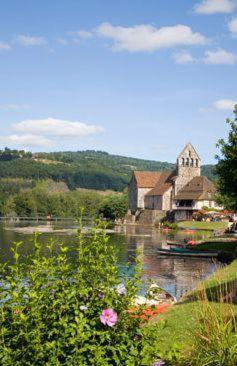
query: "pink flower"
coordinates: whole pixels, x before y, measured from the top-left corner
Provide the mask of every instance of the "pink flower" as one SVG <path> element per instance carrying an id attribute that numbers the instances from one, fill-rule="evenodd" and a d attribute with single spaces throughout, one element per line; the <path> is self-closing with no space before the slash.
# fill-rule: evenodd
<path id="1" fill-rule="evenodd" d="M 116 324 L 117 320 L 117 313 L 112 309 L 104 309 L 102 312 L 101 316 L 100 314 L 100 320 L 104 325 L 108 325 L 108 326 L 112 327 Z"/>

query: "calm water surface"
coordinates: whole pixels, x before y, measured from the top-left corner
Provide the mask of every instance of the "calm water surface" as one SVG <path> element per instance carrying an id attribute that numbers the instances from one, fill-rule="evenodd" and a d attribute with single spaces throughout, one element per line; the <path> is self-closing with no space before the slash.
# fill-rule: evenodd
<path id="1" fill-rule="evenodd" d="M 204 239 L 212 234 L 208 232 L 197 232 L 189 233 L 182 231 L 165 233 L 153 228 L 145 227 L 128 226 L 126 227 L 116 227 L 116 233 L 110 235 L 111 241 L 118 249 L 119 263 L 121 266 L 128 262 L 133 263 L 135 252 L 139 249 L 142 262 L 145 280 L 150 278 L 166 290 L 178 298 L 186 291 L 194 288 L 197 282 L 213 273 L 220 264 L 211 259 L 199 258 L 183 258 L 159 256 L 157 252 L 157 248 L 166 247 L 166 240 L 182 240 L 186 238 L 195 239 Z M 21 249 L 23 254 L 26 255 L 31 252 L 33 235 L 15 232 L 14 229 L 20 226 L 36 226 L 40 224 L 34 222 L 28 223 L 6 223 L 0 223 L 0 261 L 8 260 L 11 256 L 9 248 L 9 244 L 14 241 L 23 241 L 24 243 Z M 51 236 L 56 240 L 60 240 L 66 242 L 72 249 L 75 244 L 75 236 L 64 233 L 60 234 L 45 233 L 40 236 L 40 241 L 46 243 Z M 41 221 L 40 225 L 50 225 L 55 229 L 69 229 L 76 228 L 76 223 L 42 223 Z"/>

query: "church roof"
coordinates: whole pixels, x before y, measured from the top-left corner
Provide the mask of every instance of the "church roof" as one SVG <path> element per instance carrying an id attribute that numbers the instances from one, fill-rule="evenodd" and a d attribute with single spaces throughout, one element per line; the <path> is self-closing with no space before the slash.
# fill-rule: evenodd
<path id="1" fill-rule="evenodd" d="M 179 191 L 178 192 L 174 198 L 174 200 L 205 200 L 203 199 L 209 200 L 214 198 L 216 191 L 216 189 L 214 185 L 207 177 L 202 176 L 199 176 L 195 177 L 188 183 Z"/>
<path id="2" fill-rule="evenodd" d="M 161 173 L 160 177 L 155 186 L 152 190 L 148 192 L 146 196 L 159 196 L 164 194 L 172 185 L 176 177 L 176 170 L 172 171 L 168 171 Z"/>
<path id="3" fill-rule="evenodd" d="M 134 175 L 137 183 L 137 186 L 140 188 L 154 188 L 162 173 L 162 172 L 141 171 L 140 171 L 134 171 Z"/>

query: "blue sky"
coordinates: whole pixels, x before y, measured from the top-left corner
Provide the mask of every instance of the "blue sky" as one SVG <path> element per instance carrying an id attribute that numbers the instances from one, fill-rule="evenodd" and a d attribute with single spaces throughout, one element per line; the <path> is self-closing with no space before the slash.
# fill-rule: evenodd
<path id="1" fill-rule="evenodd" d="M 215 145 L 218 138 L 226 136 L 228 128 L 224 118 L 232 116 L 233 105 L 237 102 L 236 77 L 237 73 L 237 0 L 128 0 L 40 0 L 9 0 L 0 2 L 0 124 L 1 128 L 0 145 L 28 149 L 36 151 L 77 150 L 91 149 L 102 150 L 117 154 L 173 162 L 185 143 L 191 141 L 202 157 L 204 163 L 212 163 L 217 151 Z"/>

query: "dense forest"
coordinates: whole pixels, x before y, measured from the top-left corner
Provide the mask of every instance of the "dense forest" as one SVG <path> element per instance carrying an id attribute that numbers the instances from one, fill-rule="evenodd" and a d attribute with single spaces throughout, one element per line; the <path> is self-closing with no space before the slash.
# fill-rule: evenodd
<path id="1" fill-rule="evenodd" d="M 100 214 L 107 218 L 123 217 L 127 210 L 127 198 L 126 189 L 133 170 L 143 170 L 158 171 L 174 169 L 174 164 L 166 162 L 158 162 L 113 155 L 100 151 L 59 152 L 53 153 L 39 153 L 35 154 L 23 151 L 6 149 L 0 152 L 0 216 L 11 217 L 17 216 L 44 217 L 51 215 L 59 217 L 77 217 L 82 207 L 85 209 L 84 216 L 91 216 Z M 213 170 L 215 166 L 207 165 L 203 167 L 203 174 L 214 180 Z"/>
<path id="2" fill-rule="evenodd" d="M 44 153 L 40 153 L 34 154 L 21 151 L 5 149 L 4 151 L 0 151 L 0 178 L 21 178 L 27 180 L 41 180 L 50 179 L 56 182 L 64 182 L 71 191 L 79 187 L 88 189 L 122 191 L 126 188 L 133 170 L 145 170 L 156 171 L 169 170 L 174 168 L 174 164 L 166 162 L 152 161 L 114 155 L 109 154 L 101 151 L 89 151 Z M 207 176 L 209 179 L 214 180 L 214 166 L 205 164 L 202 168 L 202 174 Z"/>

